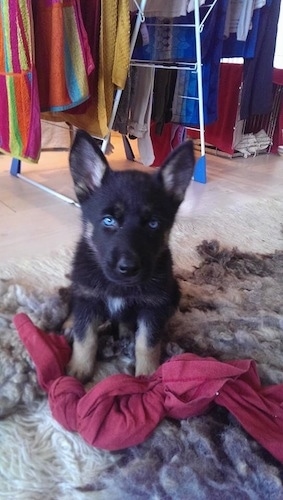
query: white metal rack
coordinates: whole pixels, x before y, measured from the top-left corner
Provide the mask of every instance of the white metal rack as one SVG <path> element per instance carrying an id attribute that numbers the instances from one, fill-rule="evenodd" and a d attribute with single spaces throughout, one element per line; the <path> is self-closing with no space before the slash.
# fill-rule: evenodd
<path id="1" fill-rule="evenodd" d="M 203 102 L 202 66 L 201 45 L 201 33 L 204 27 L 206 21 L 217 0 L 213 0 L 211 3 L 201 7 L 199 5 L 199 0 L 194 0 L 194 11 L 195 23 L 183 26 L 193 28 L 195 32 L 196 54 L 196 61 L 193 63 L 166 64 L 158 62 L 133 61 L 132 56 L 141 24 L 145 21 L 145 9 L 147 4 L 147 0 L 134 0 L 137 8 L 137 14 L 134 28 L 131 39 L 130 56 L 132 64 L 147 64 L 159 68 L 171 68 L 192 70 L 197 72 L 198 93 L 198 97 L 193 99 L 198 99 L 199 117 L 199 123 L 200 143 L 200 149 L 201 155 L 197 162 L 194 173 L 194 180 L 202 183 L 206 183 L 206 169 L 204 115 Z M 21 160 L 17 159 L 13 159 L 11 165 L 10 174 L 19 178 L 71 204 L 78 205 L 76 201 L 55 191 L 42 184 L 32 180 L 21 173 Z M 109 133 L 104 138 L 98 138 L 101 142 L 101 149 L 105 154 L 109 140 L 111 132 L 123 90 L 118 89 L 115 94 L 112 111 L 108 126 Z M 200 18 L 200 8 L 205 8 L 208 10 L 202 20 Z"/>
<path id="2" fill-rule="evenodd" d="M 212 0 L 211 3 L 204 5 L 200 7 L 199 0 L 194 0 L 194 24 L 170 24 L 170 26 L 175 26 L 194 29 L 196 49 L 196 59 L 194 63 L 179 62 L 170 64 L 168 61 L 164 62 L 156 61 L 132 60 L 131 64 L 138 66 L 150 66 L 155 68 L 170 69 L 179 69 L 197 72 L 197 81 L 198 97 L 187 97 L 198 101 L 199 119 L 199 128 L 193 127 L 187 127 L 193 130 L 198 130 L 200 135 L 200 157 L 196 164 L 194 174 L 194 180 L 205 184 L 207 180 L 206 173 L 205 137 L 204 114 L 203 85 L 202 76 L 202 62 L 201 39 L 201 34 L 205 25 L 206 21 L 217 2 L 217 0 Z M 146 0 L 140 3 L 136 0 L 134 0 L 138 9 L 138 13 L 141 17 L 142 21 L 145 20 L 144 12 L 147 2 Z M 207 10 L 201 20 L 200 16 L 200 8 Z"/>

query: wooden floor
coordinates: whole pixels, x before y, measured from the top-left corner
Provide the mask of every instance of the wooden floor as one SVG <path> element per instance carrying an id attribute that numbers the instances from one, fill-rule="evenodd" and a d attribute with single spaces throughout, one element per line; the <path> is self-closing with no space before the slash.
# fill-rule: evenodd
<path id="1" fill-rule="evenodd" d="M 51 250 L 74 245 L 78 235 L 80 211 L 74 204 L 70 204 L 10 174 L 11 157 L 0 155 L 0 260 L 2 265 L 11 260 L 43 255 L 47 255 Z M 254 197 L 259 198 L 267 194 L 276 198 L 283 196 L 283 158 L 273 154 L 259 156 L 247 159 L 241 158 L 229 159 L 208 154 L 207 159 L 207 184 L 192 182 L 179 213 L 181 217 L 190 217 L 192 211 L 204 217 L 216 207 L 223 209 L 223 219 L 227 208 L 245 202 Z M 42 152 L 39 164 L 22 164 L 22 172 L 25 176 L 74 199 L 74 195 L 71 178 L 68 169 L 68 152 L 64 151 Z M 126 161 L 121 139 L 113 137 L 114 151 L 107 159 L 114 168 L 143 168 L 140 164 Z"/>

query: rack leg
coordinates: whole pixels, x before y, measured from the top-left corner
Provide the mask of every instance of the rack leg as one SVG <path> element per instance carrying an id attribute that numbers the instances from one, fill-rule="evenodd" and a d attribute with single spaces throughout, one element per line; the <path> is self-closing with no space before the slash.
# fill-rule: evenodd
<path id="1" fill-rule="evenodd" d="M 11 165 L 10 172 L 11 175 L 16 176 L 21 172 L 21 160 L 14 158 L 13 157 Z"/>
<path id="2" fill-rule="evenodd" d="M 201 156 L 196 163 L 194 171 L 193 180 L 201 183 L 205 183 L 207 182 L 206 171 L 206 156 L 204 155 L 205 156 Z"/>
<path id="3" fill-rule="evenodd" d="M 195 0 L 194 8 L 195 20 L 195 34 L 196 48 L 197 64 L 198 68 L 197 70 L 198 92 L 199 115 L 200 131 L 201 155 L 195 167 L 194 180 L 198 182 L 206 183 L 206 168 L 205 147 L 204 124 L 204 112 L 203 93 L 202 70 L 202 57 L 201 53 L 200 24 L 199 1 Z"/>
<path id="4" fill-rule="evenodd" d="M 124 149 L 126 154 L 126 158 L 131 161 L 134 161 L 135 159 L 134 153 L 133 152 L 129 141 L 127 137 L 128 136 L 122 135 L 123 142 L 124 146 Z"/>
<path id="5" fill-rule="evenodd" d="M 79 207 L 79 203 L 75 200 L 59 193 L 54 190 L 43 185 L 21 174 L 21 160 L 13 158 L 12 161 L 10 170 L 10 174 L 34 186 L 39 188 L 48 193 L 53 195 L 66 202 L 74 205 L 78 207 Z"/>

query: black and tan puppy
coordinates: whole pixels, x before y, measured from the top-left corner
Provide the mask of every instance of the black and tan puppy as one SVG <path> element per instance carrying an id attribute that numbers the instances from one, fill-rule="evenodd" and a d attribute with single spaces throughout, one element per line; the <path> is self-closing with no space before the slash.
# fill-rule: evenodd
<path id="1" fill-rule="evenodd" d="M 115 171 L 111 170 L 101 150 L 87 133 L 78 130 L 70 154 L 70 167 L 77 196 L 81 206 L 83 231 L 74 256 L 71 280 L 72 280 L 73 352 L 68 372 L 82 380 L 90 379 L 94 371 L 97 346 L 98 327 L 108 319 L 135 330 L 136 375 L 149 375 L 159 366 L 161 339 L 165 324 L 176 308 L 179 300 L 179 289 L 172 272 L 172 260 L 168 242 L 169 235 L 179 206 L 182 201 L 193 174 L 194 162 L 193 145 L 191 141 L 187 141 L 173 151 L 162 167 L 150 174 L 135 170 Z"/>

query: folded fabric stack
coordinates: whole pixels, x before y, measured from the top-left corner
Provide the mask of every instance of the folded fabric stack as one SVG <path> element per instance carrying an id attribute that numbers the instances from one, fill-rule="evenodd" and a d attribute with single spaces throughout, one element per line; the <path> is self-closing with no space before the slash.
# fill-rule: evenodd
<path id="1" fill-rule="evenodd" d="M 252 133 L 242 135 L 241 139 L 235 146 L 235 150 L 241 152 L 245 158 L 252 155 L 256 155 L 260 152 L 264 151 L 270 146 L 272 142 L 270 137 L 266 133 L 263 129 L 258 132 L 254 134 Z"/>

